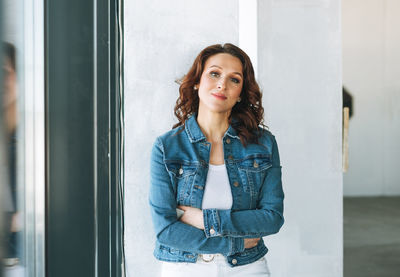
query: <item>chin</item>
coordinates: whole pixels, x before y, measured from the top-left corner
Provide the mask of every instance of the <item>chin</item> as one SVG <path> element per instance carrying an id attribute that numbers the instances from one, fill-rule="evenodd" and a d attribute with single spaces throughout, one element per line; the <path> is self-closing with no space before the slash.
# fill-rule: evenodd
<path id="1" fill-rule="evenodd" d="M 206 111 L 216 113 L 229 113 L 232 109 L 232 107 L 228 107 L 224 102 L 222 106 L 221 104 L 223 103 L 217 103 L 213 101 L 207 102 L 209 103 L 200 102 L 199 111 L 201 107 L 202 111 Z"/>

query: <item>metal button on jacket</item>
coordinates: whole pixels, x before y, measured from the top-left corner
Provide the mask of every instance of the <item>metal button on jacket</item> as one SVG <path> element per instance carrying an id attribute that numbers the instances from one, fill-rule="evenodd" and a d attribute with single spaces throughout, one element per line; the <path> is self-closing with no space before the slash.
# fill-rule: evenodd
<path id="1" fill-rule="evenodd" d="M 229 145 L 231 141 L 228 137 L 226 140 L 227 145 L 228 143 Z"/>
<path id="2" fill-rule="evenodd" d="M 237 260 L 235 259 L 233 259 L 232 262 L 233 265 L 236 265 L 237 264 Z"/>
<path id="3" fill-rule="evenodd" d="M 215 231 L 212 226 L 210 229 L 210 234 L 213 235 L 215 234 Z"/>
<path id="4" fill-rule="evenodd" d="M 253 166 L 254 168 L 258 168 L 259 166 L 259 164 L 255 161 L 254 160 Z"/>
<path id="5" fill-rule="evenodd" d="M 238 185 L 240 184 L 236 181 L 232 184 L 236 187 L 240 186 Z"/>
<path id="6" fill-rule="evenodd" d="M 179 170 L 179 174 L 182 175 L 183 174 L 183 170 L 182 166 Z"/>

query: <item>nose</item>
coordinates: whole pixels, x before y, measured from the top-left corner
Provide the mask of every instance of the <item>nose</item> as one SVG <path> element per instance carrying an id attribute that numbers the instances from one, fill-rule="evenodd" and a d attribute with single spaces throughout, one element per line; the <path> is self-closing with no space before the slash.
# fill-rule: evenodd
<path id="1" fill-rule="evenodd" d="M 217 84 L 217 88 L 220 90 L 224 90 L 226 87 L 226 83 L 225 78 L 220 78 L 220 79 Z"/>

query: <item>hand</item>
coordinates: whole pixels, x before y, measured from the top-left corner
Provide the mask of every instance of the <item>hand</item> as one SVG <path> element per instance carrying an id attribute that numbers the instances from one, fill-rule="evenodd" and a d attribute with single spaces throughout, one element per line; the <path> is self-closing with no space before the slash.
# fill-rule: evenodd
<path id="1" fill-rule="evenodd" d="M 184 214 L 181 216 L 179 220 L 187 224 L 202 230 L 204 230 L 204 224 L 203 213 L 201 209 L 191 207 L 187 206 L 179 206 L 176 208 L 183 210 Z"/>
<path id="2" fill-rule="evenodd" d="M 245 249 L 255 247 L 258 243 L 260 239 L 261 238 L 246 238 L 245 240 L 244 238 L 244 243 Z"/>

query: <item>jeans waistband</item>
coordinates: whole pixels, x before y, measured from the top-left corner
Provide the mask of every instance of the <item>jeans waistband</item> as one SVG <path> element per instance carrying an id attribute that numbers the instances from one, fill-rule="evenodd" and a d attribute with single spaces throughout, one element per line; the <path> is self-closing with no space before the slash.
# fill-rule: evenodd
<path id="1" fill-rule="evenodd" d="M 199 254 L 197 259 L 197 263 L 211 263 L 209 262 L 218 263 L 222 262 L 226 263 L 226 257 L 221 254 Z"/>

